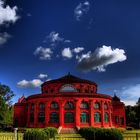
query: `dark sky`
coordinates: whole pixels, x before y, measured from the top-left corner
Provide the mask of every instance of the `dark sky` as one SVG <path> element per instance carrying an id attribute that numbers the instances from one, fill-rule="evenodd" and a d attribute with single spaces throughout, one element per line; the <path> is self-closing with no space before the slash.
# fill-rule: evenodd
<path id="1" fill-rule="evenodd" d="M 9 85 L 16 95 L 12 101 L 16 102 L 18 98 L 24 94 L 26 97 L 31 94 L 40 93 L 40 89 L 39 87 L 42 82 L 48 80 L 58 78 L 65 75 L 69 72 L 74 75 L 83 78 L 94 81 L 98 84 L 98 92 L 108 94 L 112 96 L 115 92 L 126 104 L 134 104 L 140 96 L 140 67 L 139 63 L 140 59 L 140 0 L 89 0 L 85 1 L 81 0 L 26 0 L 28 1 L 20 0 L 8 0 L 4 5 L 0 4 L 0 24 L 0 82 L 3 84 Z M 5 19 L 7 10 L 11 13 L 15 12 L 15 15 L 10 20 L 10 13 L 8 16 L 9 19 Z M 9 4 L 10 9 L 6 8 Z M 16 5 L 16 11 L 14 8 Z"/>

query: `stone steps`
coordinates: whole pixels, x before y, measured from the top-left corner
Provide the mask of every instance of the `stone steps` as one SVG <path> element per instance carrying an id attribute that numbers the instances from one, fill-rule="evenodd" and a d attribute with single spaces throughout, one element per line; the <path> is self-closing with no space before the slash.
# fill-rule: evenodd
<path id="1" fill-rule="evenodd" d="M 86 140 L 79 134 L 59 134 L 55 136 L 55 140 Z"/>
<path id="2" fill-rule="evenodd" d="M 60 132 L 60 134 L 77 134 L 78 133 L 76 129 L 74 128 L 62 128 Z"/>

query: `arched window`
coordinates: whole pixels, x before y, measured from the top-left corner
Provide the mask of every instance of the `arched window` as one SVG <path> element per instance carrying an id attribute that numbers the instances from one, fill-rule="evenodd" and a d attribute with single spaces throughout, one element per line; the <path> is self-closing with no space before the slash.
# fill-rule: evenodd
<path id="1" fill-rule="evenodd" d="M 104 113 L 104 120 L 105 122 L 109 122 L 109 117 L 108 113 Z"/>
<path id="2" fill-rule="evenodd" d="M 39 112 L 38 115 L 38 121 L 39 123 L 43 123 L 45 120 L 45 116 L 44 112 Z"/>
<path id="3" fill-rule="evenodd" d="M 52 102 L 50 108 L 53 109 L 58 109 L 59 107 L 58 103 L 56 102 Z"/>
<path id="4" fill-rule="evenodd" d="M 83 123 L 88 123 L 89 121 L 89 114 L 85 112 L 82 112 L 80 115 L 80 122 Z"/>
<path id="5" fill-rule="evenodd" d="M 53 111 L 50 115 L 50 123 L 59 123 L 59 117 L 58 113 L 54 112 Z"/>
<path id="6" fill-rule="evenodd" d="M 65 110 L 74 109 L 74 107 L 73 103 L 68 101 L 68 103 L 67 101 L 64 107 L 65 107 Z"/>
<path id="7" fill-rule="evenodd" d="M 31 106 L 31 110 L 34 110 L 34 103 L 32 103 Z"/>
<path id="8" fill-rule="evenodd" d="M 101 122 L 101 116 L 99 112 L 95 112 L 94 115 L 94 122 Z"/>
<path id="9" fill-rule="evenodd" d="M 108 106 L 106 102 L 104 105 L 104 109 L 107 110 L 108 108 Z"/>
<path id="10" fill-rule="evenodd" d="M 120 124 L 123 125 L 124 125 L 124 117 L 121 117 L 120 120 Z"/>
<path id="11" fill-rule="evenodd" d="M 100 109 L 100 105 L 97 101 L 94 105 L 95 110 L 96 109 Z"/>
<path id="12" fill-rule="evenodd" d="M 83 101 L 80 105 L 80 108 L 83 109 L 88 109 L 88 103 Z"/>
<path id="13" fill-rule="evenodd" d="M 77 92 L 77 90 L 73 85 L 67 84 L 65 85 L 64 85 L 60 88 L 60 92 Z"/>
<path id="14" fill-rule="evenodd" d="M 39 109 L 42 110 L 46 109 L 45 108 L 45 104 L 44 103 L 40 103 L 39 105 Z"/>
<path id="15" fill-rule="evenodd" d="M 34 123 L 34 113 L 31 113 L 30 116 L 30 122 L 33 123 Z"/>
<path id="16" fill-rule="evenodd" d="M 74 114 L 72 112 L 68 112 L 64 114 L 64 123 L 74 123 Z"/>

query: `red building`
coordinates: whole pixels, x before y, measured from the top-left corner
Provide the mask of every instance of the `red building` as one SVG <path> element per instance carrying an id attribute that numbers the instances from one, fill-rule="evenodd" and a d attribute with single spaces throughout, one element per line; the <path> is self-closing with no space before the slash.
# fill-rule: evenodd
<path id="1" fill-rule="evenodd" d="M 88 80 L 82 79 L 69 74 L 56 80 L 48 81 L 42 84 L 41 89 L 41 94 L 32 95 L 26 98 L 23 95 L 14 106 L 14 122 L 20 127 L 46 127 L 50 126 L 55 127 L 71 128 L 76 127 L 90 126 L 97 127 L 106 127 L 104 128 L 113 127 L 126 127 L 125 120 L 125 110 L 124 103 L 120 102 L 120 99 L 116 96 L 112 97 L 108 95 L 104 94 L 97 93 L 97 84 Z"/>

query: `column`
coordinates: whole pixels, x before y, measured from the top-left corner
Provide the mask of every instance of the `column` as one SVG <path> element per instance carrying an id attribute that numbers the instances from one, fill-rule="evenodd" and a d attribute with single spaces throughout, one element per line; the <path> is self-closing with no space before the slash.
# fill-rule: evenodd
<path id="1" fill-rule="evenodd" d="M 26 126 L 29 127 L 30 123 L 30 111 L 31 105 L 32 104 L 28 103 L 28 107 L 27 118 L 27 122 Z"/>
<path id="2" fill-rule="evenodd" d="M 37 103 L 39 102 L 35 103 L 35 107 L 34 110 L 35 108 L 34 113 L 34 127 L 37 127 L 38 125 L 38 116 L 39 110 L 38 112 L 39 108 L 39 103 Z"/>
<path id="3" fill-rule="evenodd" d="M 80 127 L 80 103 L 78 99 L 76 100 L 75 101 L 75 123 L 76 127 Z"/>
<path id="4" fill-rule="evenodd" d="M 45 127 L 48 127 L 49 119 L 50 113 L 49 115 L 50 106 L 49 108 L 49 103 L 47 102 L 45 102 Z"/>
<path id="5" fill-rule="evenodd" d="M 90 106 L 89 105 L 90 109 L 89 107 L 90 111 L 90 118 L 89 116 L 90 122 L 90 126 L 94 126 L 94 113 L 93 104 L 93 100 L 90 100 L 89 104 Z"/>
<path id="6" fill-rule="evenodd" d="M 64 125 L 64 100 L 60 100 L 59 103 L 60 101 L 59 108 L 59 123 L 62 128 Z"/>
<path id="7" fill-rule="evenodd" d="M 103 128 L 104 126 L 104 101 L 101 101 L 101 124 Z"/>
<path id="8" fill-rule="evenodd" d="M 109 126 L 112 127 L 112 107 L 110 103 L 108 104 L 109 114 Z"/>

